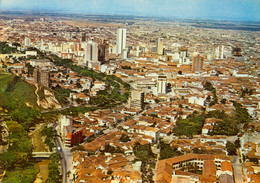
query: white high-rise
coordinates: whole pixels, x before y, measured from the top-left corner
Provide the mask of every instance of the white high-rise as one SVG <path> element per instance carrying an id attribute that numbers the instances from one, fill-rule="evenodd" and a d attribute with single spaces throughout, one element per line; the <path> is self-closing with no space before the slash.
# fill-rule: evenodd
<path id="1" fill-rule="evenodd" d="M 159 76 L 158 74 L 157 83 L 157 93 L 160 94 L 165 94 L 166 92 L 167 78 L 167 76 L 160 74 Z"/>
<path id="2" fill-rule="evenodd" d="M 161 38 L 158 39 L 157 48 L 157 54 L 159 55 L 163 55 L 163 39 Z"/>
<path id="3" fill-rule="evenodd" d="M 24 45 L 28 47 L 30 46 L 30 38 L 26 37 L 25 36 Z"/>
<path id="4" fill-rule="evenodd" d="M 122 28 L 119 28 L 117 31 L 117 52 L 116 50 L 117 55 L 118 55 L 122 54 L 124 49 L 126 49 L 126 29 Z"/>

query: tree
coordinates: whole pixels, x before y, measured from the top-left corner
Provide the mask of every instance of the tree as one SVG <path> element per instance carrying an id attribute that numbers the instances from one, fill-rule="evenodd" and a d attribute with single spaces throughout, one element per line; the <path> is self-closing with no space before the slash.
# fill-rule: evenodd
<path id="1" fill-rule="evenodd" d="M 33 148 L 31 143 L 28 137 L 27 138 L 27 133 L 24 129 L 22 125 L 17 123 L 17 122 L 12 121 L 8 121 L 7 123 L 9 135 L 8 138 L 10 143 L 7 152 L 0 154 L 0 163 L 8 170 L 12 170 L 15 168 L 20 168 L 28 166 L 32 155 L 32 150 Z"/>
<path id="2" fill-rule="evenodd" d="M 115 153 L 123 153 L 125 152 L 118 147 L 116 147 L 109 145 L 109 144 L 108 142 L 105 146 L 105 150 L 104 148 L 103 152 L 107 152 L 112 154 Z"/>
<path id="3" fill-rule="evenodd" d="M 122 134 L 119 140 L 121 141 L 119 142 L 126 142 L 131 141 L 128 135 L 126 134 Z"/>
<path id="4" fill-rule="evenodd" d="M 228 155 L 232 156 L 230 155 L 236 155 L 237 153 L 236 152 L 236 148 L 235 144 L 231 143 L 233 142 L 227 141 L 226 147 L 228 154 Z"/>
<path id="5" fill-rule="evenodd" d="M 57 183 L 61 181 L 61 177 L 59 169 L 59 163 L 60 157 L 59 153 L 55 153 L 50 156 L 50 162 L 48 167 L 49 171 L 48 180 L 47 178 L 46 183 Z"/>
<path id="6" fill-rule="evenodd" d="M 198 115 L 194 114 L 185 119 L 181 119 L 177 120 L 175 129 L 174 130 L 174 131 L 177 136 L 181 136 L 184 135 L 190 138 L 192 138 L 194 134 L 195 135 L 200 134 L 205 120 L 205 116 L 201 115 Z"/>
<path id="7" fill-rule="evenodd" d="M 212 91 L 215 90 L 215 89 L 212 84 L 211 82 L 206 81 L 206 82 L 204 86 L 204 90 Z"/>
<path id="8" fill-rule="evenodd" d="M 150 159 L 152 159 L 156 157 L 154 153 L 152 152 L 151 148 L 151 144 L 148 144 L 142 145 L 138 142 L 136 142 L 133 149 L 134 151 L 135 156 L 140 160 L 142 161 L 146 161 Z"/>
<path id="9" fill-rule="evenodd" d="M 173 148 L 169 146 L 171 145 L 164 143 L 162 140 L 159 144 L 160 151 L 160 155 L 159 159 L 161 160 L 171 158 L 173 157 L 182 155 L 184 153 L 180 152 L 176 147 Z"/>

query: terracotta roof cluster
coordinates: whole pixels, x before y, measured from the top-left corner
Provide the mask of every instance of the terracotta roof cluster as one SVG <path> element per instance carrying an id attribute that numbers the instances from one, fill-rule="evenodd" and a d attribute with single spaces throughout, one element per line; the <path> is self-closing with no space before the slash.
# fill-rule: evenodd
<path id="1" fill-rule="evenodd" d="M 135 170 L 135 168 L 133 167 L 131 162 L 130 162 L 126 159 L 125 155 L 119 154 L 114 154 L 112 155 L 108 153 L 103 154 L 105 155 L 99 154 L 94 156 L 90 156 L 84 153 L 78 152 L 73 154 L 74 169 L 73 172 L 76 176 L 76 182 L 92 182 L 96 181 L 97 182 L 110 182 L 113 180 L 126 181 L 137 182 L 141 182 L 141 176 L 139 171 Z"/>
<path id="2" fill-rule="evenodd" d="M 186 154 L 188 155 L 184 155 L 171 158 L 163 160 L 161 160 L 158 162 L 156 178 L 156 182 L 162 183 L 166 183 L 171 182 L 172 178 L 179 175 L 193 176 L 198 177 L 198 180 L 202 182 L 216 182 L 217 178 L 216 174 L 217 170 L 216 165 L 216 161 L 226 161 L 230 163 L 230 158 L 220 155 L 215 155 L 195 154 Z M 202 175 L 198 174 L 190 173 L 192 172 L 182 171 L 177 169 L 175 170 L 173 169 L 173 165 L 175 165 L 179 163 L 184 163 L 191 162 L 193 161 L 203 161 L 203 171 Z M 223 163 L 223 170 L 229 169 L 230 168 L 229 164 L 225 163 Z"/>

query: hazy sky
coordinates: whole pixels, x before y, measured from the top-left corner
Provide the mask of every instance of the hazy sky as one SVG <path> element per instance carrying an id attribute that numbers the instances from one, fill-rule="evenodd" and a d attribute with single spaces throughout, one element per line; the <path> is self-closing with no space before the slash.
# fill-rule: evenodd
<path id="1" fill-rule="evenodd" d="M 227 19 L 250 20 L 260 20 L 260 0 L 0 0 L 1 4 L 1 9 L 32 10 L 59 10 L 74 13 L 99 14 L 118 14 L 139 15 L 158 16 L 192 18 L 216 18 Z"/>

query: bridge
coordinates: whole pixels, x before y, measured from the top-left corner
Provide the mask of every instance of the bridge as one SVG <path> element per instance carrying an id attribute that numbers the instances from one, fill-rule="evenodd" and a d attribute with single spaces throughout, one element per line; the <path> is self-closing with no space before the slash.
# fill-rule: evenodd
<path id="1" fill-rule="evenodd" d="M 55 153 L 53 152 L 33 152 L 32 155 L 33 158 L 49 158 L 51 154 Z"/>

